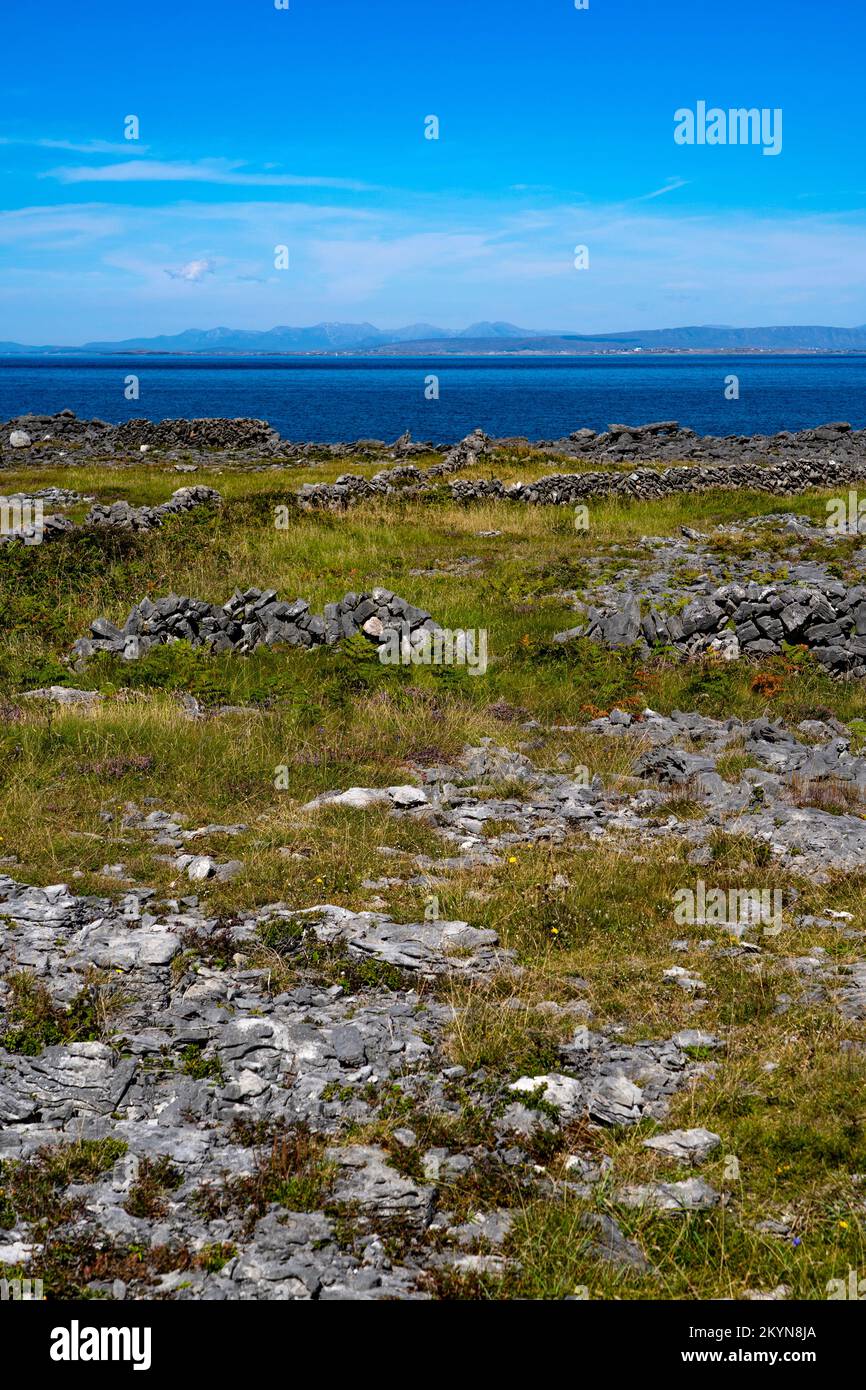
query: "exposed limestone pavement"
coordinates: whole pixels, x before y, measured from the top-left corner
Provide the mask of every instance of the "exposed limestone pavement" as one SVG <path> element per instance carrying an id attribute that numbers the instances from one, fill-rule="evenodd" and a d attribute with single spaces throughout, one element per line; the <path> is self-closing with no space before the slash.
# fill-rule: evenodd
<path id="1" fill-rule="evenodd" d="M 0 841 L 0 1275 L 43 1278 L 50 1298 L 261 1300 L 600 1297 L 818 1298 L 862 1247 L 866 956 L 861 877 L 866 857 L 866 583 L 866 538 L 855 525 L 821 525 L 823 505 L 859 519 L 854 484 L 866 479 L 866 432 L 841 423 L 766 437 L 701 438 L 670 420 L 529 444 L 474 432 L 449 448 L 416 443 L 289 444 L 261 420 L 85 422 L 68 413 L 11 420 L 0 436 L 0 467 L 13 469 L 9 516 L 42 502 L 48 551 L 3 548 L 3 837 Z M 785 496 L 816 488 L 791 514 L 759 498 L 600 508 L 585 532 L 565 514 L 490 505 L 474 516 L 452 504 L 654 499 L 740 487 Z M 150 499 L 161 495 L 158 473 L 196 472 L 221 487 L 183 487 L 158 507 L 84 496 L 101 468 L 140 468 Z M 464 665 L 456 652 L 483 630 L 484 671 L 383 669 Z M 302 593 L 327 582 L 341 598 L 314 612 Z M 464 632 L 443 628 L 423 604 L 477 624 Z M 8 530 L 1 539 L 35 543 L 36 527 Z M 287 500 L 290 526 L 273 525 L 275 499 Z"/>
<path id="2" fill-rule="evenodd" d="M 611 787 L 585 766 L 576 772 L 540 772 L 526 755 L 492 744 L 466 749 L 456 765 L 424 768 L 422 788 L 354 788 L 323 793 L 304 808 L 312 812 L 323 806 L 361 807 L 388 804 L 395 814 L 423 820 L 439 830 L 462 864 L 495 862 L 516 845 L 559 843 L 577 832 L 594 841 L 619 835 L 627 842 L 681 839 L 693 848 L 693 863 L 707 862 L 706 846 L 720 829 L 766 844 L 774 860 L 791 872 L 824 878 L 833 870 L 859 868 L 866 856 L 866 758 L 852 753 L 850 730 L 808 720 L 795 732 L 764 719 L 719 721 L 678 711 L 666 718 L 647 708 L 637 715 L 618 709 L 583 726 L 588 734 L 629 744 L 634 754 L 633 776 Z M 684 820 L 666 809 L 675 788 L 686 791 L 703 815 Z M 734 782 L 717 772 L 717 759 L 734 749 L 747 763 Z M 521 796 L 488 796 L 487 785 L 505 781 L 523 784 Z M 830 802 L 839 798 L 851 808 L 837 813 L 820 808 L 822 789 Z"/>
<path id="3" fill-rule="evenodd" d="M 138 1241 L 165 1254 L 157 1272 L 145 1262 L 129 1296 L 147 1293 L 179 1298 L 370 1298 L 427 1296 L 430 1270 L 488 1258 L 508 1231 L 511 1217 L 487 1212 L 467 1227 L 448 1210 L 467 1175 L 491 1166 L 530 1192 L 551 1189 L 553 1180 L 532 1161 L 534 1137 L 587 1113 L 597 1125 L 628 1125 L 664 1115 L 670 1096 L 707 1068 L 683 1051 L 690 1038 L 624 1045 L 611 1033 L 578 1028 L 561 1052 L 563 1075 L 526 1078 L 505 1090 L 442 1060 L 442 1041 L 453 1011 L 446 998 L 422 983 L 446 970 L 515 969 L 493 934 L 459 923 L 394 924 L 380 914 L 355 914 L 327 905 L 296 914 L 280 903 L 225 923 L 206 918 L 196 898 L 156 903 L 149 892 L 130 893 L 122 904 L 76 896 L 64 885 L 33 889 L 4 876 L 0 881 L 0 970 L 29 971 L 61 1014 L 77 1008 L 99 970 L 109 1024 L 99 1039 L 51 1043 L 34 1055 L 18 1050 L 10 986 L 0 998 L 0 1160 L 8 1187 L 18 1166 L 59 1145 L 117 1145 L 103 1171 L 77 1183 L 67 1221 L 51 1237 L 105 1250 L 112 1242 Z M 266 970 L 244 964 L 254 942 L 280 938 L 301 956 L 310 942 L 346 948 L 345 984 L 303 983 L 275 995 Z M 459 1151 L 436 1143 L 425 1149 L 416 1134 L 425 1118 L 458 1114 L 468 1105 L 480 1119 L 480 1141 Z M 348 1138 L 397 1096 L 409 1117 L 393 1152 Z M 643 1256 L 607 1216 L 598 1231 L 587 1217 L 587 1229 L 602 1256 L 628 1267 L 645 1267 Z M 41 1256 L 30 1223 L 15 1217 L 0 1247 Z M 393 971 L 386 985 L 358 983 L 351 962 L 379 962 Z M 142 1215 L 142 1183 L 157 1172 L 166 1189 L 152 1214 Z M 291 1191 L 301 1200 L 305 1182 L 317 1192 L 319 1210 L 292 1209 Z M 581 1162 L 576 1191 L 590 1192 L 602 1173 Z M 230 960 L 217 969 L 204 963 L 208 939 Z M 388 1255 L 387 1237 L 401 1233 L 401 1259 Z M 201 1267 L 212 1250 L 224 1252 L 214 1269 Z M 543 1110 L 532 1098 L 546 1091 Z"/>

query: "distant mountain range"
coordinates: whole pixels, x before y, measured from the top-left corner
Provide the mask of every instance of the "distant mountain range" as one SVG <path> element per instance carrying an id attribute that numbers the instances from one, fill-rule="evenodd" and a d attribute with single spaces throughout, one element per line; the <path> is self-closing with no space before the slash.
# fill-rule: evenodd
<path id="1" fill-rule="evenodd" d="M 0 355 L 145 353 L 202 354 L 350 354 L 391 356 L 487 354 L 491 353 L 584 354 L 637 351 L 660 352 L 866 352 L 866 325 L 853 328 L 818 326 L 782 326 L 747 328 L 709 325 L 591 335 L 556 331 L 527 330 L 505 322 L 479 322 L 457 331 L 423 323 L 390 330 L 377 329 L 374 325 L 328 322 L 306 327 L 279 326 L 265 331 L 224 328 L 190 329 L 177 334 L 85 343 L 79 347 L 29 346 L 13 342 L 0 342 Z"/>

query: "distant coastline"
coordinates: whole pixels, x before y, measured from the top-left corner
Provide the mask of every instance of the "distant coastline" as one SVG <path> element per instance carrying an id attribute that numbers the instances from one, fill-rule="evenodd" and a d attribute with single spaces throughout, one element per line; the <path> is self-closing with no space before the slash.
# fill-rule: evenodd
<path id="1" fill-rule="evenodd" d="M 93 340 L 77 345 L 40 344 L 27 345 L 14 341 L 0 341 L 0 356 L 25 357 L 52 356 L 73 357 L 118 355 L 192 357 L 285 357 L 337 359 L 349 357 L 402 360 L 408 357 L 619 357 L 635 355 L 711 355 L 740 353 L 766 356 L 866 354 L 866 326 L 784 325 L 739 328 L 726 325 L 700 325 L 606 333 L 527 329 L 505 322 L 475 323 L 464 329 L 443 329 L 424 323 L 393 329 L 380 329 L 369 323 L 326 322 L 305 327 L 279 326 L 266 330 L 228 328 L 188 329 L 172 335 L 140 336 L 117 340 Z"/>
<path id="2" fill-rule="evenodd" d="M 132 348 L 99 350 L 80 348 L 23 349 L 12 352 L 0 346 L 0 358 L 11 357 L 17 360 L 62 358 L 123 357 L 189 359 L 222 358 L 226 360 L 247 359 L 313 359 L 324 362 L 367 358 L 384 364 L 390 361 L 402 363 L 411 358 L 450 361 L 483 357 L 508 359 L 525 358 L 633 358 L 637 356 L 657 358 L 717 356 L 721 358 L 750 357 L 808 357 L 819 358 L 866 357 L 866 348 L 764 348 L 760 347 L 716 348 L 608 348 L 553 350 L 547 348 L 489 349 L 463 347 L 459 350 L 447 351 L 439 344 L 428 346 L 420 342 L 401 352 L 372 349 L 349 349 L 342 351 L 315 349 L 289 351 L 216 349 L 180 350 Z"/>

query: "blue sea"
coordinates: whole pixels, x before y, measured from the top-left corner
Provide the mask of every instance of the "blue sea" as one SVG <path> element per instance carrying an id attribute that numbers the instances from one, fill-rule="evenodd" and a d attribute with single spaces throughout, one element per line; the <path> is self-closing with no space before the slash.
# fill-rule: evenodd
<path id="1" fill-rule="evenodd" d="M 438 443 L 456 440 L 478 426 L 491 435 L 555 439 L 586 426 L 600 431 L 612 423 L 638 424 L 669 418 L 706 435 L 752 434 L 801 429 L 845 419 L 856 428 L 866 428 L 866 356 L 733 356 L 497 357 L 328 358 L 135 356 L 49 357 L 0 356 L 0 419 L 71 409 L 79 416 L 117 422 L 131 418 L 212 417 L 248 416 L 267 419 L 286 439 L 331 442 L 370 438 L 392 440 L 409 428 L 414 438 Z M 132 373 L 139 378 L 139 400 L 125 399 L 125 379 Z M 726 378 L 738 377 L 740 399 L 726 399 Z M 431 376 L 438 379 L 438 399 L 426 399 Z"/>

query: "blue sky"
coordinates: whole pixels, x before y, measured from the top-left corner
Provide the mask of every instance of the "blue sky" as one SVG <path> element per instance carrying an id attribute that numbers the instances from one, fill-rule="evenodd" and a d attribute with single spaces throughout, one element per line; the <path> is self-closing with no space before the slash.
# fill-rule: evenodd
<path id="1" fill-rule="evenodd" d="M 284 12 L 270 0 L 110 0 L 4 6 L 0 31 L 5 56 L 0 119 L 0 340 L 67 343 L 216 326 L 258 328 L 335 319 L 391 326 L 424 320 L 455 328 L 480 319 L 506 319 L 527 327 L 593 332 L 694 323 L 866 323 L 866 174 L 860 110 L 866 14 L 853 0 L 726 0 L 591 0 L 584 11 L 563 0 L 297 0 Z M 704 100 L 708 106 L 782 109 L 783 142 L 777 157 L 753 145 L 676 145 L 673 113 Z M 124 117 L 140 117 L 140 141 L 124 140 Z M 289 270 L 274 269 L 276 245 L 289 246 Z M 589 269 L 575 270 L 574 246 L 589 247 Z M 438 141 L 423 138 L 428 115 L 441 121 Z"/>

